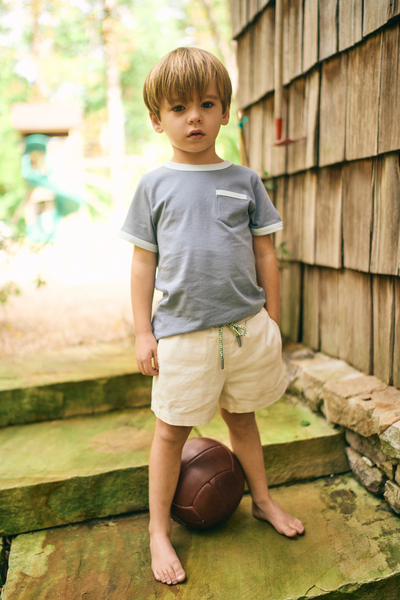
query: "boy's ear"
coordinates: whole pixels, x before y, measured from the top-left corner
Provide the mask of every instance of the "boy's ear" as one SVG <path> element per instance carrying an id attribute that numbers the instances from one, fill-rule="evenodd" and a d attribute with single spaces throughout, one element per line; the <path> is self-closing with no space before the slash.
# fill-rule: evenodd
<path id="1" fill-rule="evenodd" d="M 163 131 L 160 120 L 152 113 L 150 111 L 149 114 L 152 126 L 154 130 L 158 133 L 162 133 Z"/>
<path id="2" fill-rule="evenodd" d="M 222 116 L 222 125 L 227 125 L 229 121 L 230 115 L 230 105 L 228 105 L 225 111 Z"/>

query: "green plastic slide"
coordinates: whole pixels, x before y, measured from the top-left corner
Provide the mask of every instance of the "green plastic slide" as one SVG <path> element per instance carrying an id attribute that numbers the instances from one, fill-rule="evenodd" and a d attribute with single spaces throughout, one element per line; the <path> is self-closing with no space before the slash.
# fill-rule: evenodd
<path id="1" fill-rule="evenodd" d="M 36 241 L 49 241 L 53 239 L 55 234 L 58 222 L 64 217 L 74 212 L 78 211 L 81 205 L 86 203 L 85 197 L 80 193 L 74 190 L 70 190 L 62 186 L 59 186 L 53 178 L 51 169 L 47 162 L 47 145 L 50 138 L 42 134 L 34 134 L 25 137 L 25 147 L 22 158 L 21 165 L 21 172 L 23 177 L 32 189 L 39 187 L 45 188 L 53 193 L 55 206 L 54 210 L 40 214 L 36 223 L 27 227 L 27 232 L 30 238 Z M 35 151 L 43 152 L 46 168 L 44 173 L 32 167 L 31 153 Z"/>

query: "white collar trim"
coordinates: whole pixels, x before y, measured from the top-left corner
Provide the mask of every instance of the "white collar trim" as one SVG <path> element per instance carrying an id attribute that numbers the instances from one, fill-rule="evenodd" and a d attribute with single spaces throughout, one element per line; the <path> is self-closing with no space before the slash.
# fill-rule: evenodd
<path id="1" fill-rule="evenodd" d="M 215 171 L 225 169 L 231 166 L 233 162 L 226 160 L 222 162 L 214 164 L 194 165 L 188 164 L 177 163 L 170 161 L 165 162 L 164 165 L 167 168 L 175 170 L 184 171 Z"/>

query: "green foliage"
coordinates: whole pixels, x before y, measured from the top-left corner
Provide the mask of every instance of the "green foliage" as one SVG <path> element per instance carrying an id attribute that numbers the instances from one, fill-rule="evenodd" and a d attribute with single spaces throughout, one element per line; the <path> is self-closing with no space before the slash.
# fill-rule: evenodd
<path id="1" fill-rule="evenodd" d="M 8 301 L 11 296 L 16 295 L 20 295 L 21 291 L 15 282 L 11 281 L 10 282 L 6 282 L 1 288 L 0 286 L 0 304 L 4 305 Z"/>
<path id="2" fill-rule="evenodd" d="M 25 185 L 20 172 L 21 153 L 19 147 L 19 136 L 11 126 L 11 107 L 13 103 L 22 101 L 25 99 L 28 86 L 26 81 L 16 75 L 13 71 L 13 52 L 0 52 L 0 138 L 1 142 L 0 147 L 0 221 L 9 219 L 14 213 L 16 208 L 25 196 Z"/>
<path id="3" fill-rule="evenodd" d="M 230 120 L 228 125 L 221 128 L 217 141 L 216 147 L 217 153 L 221 158 L 225 159 L 237 164 L 240 164 L 240 153 L 238 143 L 238 129 L 236 121 L 234 108 L 232 106 Z"/>

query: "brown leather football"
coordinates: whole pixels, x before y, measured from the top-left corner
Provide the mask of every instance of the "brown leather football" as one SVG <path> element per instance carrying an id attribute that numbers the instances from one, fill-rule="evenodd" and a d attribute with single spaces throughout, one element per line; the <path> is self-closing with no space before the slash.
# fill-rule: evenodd
<path id="1" fill-rule="evenodd" d="M 244 492 L 244 476 L 242 468 L 238 460 L 230 450 L 223 444 L 213 439 L 200 437 L 190 439 L 185 443 L 182 453 L 181 469 L 178 483 L 171 509 L 171 515 L 177 521 L 192 529 L 205 529 L 213 527 L 229 519 L 238 506 Z"/>

